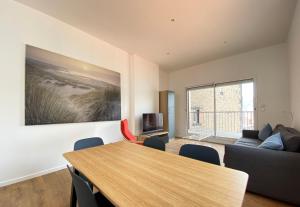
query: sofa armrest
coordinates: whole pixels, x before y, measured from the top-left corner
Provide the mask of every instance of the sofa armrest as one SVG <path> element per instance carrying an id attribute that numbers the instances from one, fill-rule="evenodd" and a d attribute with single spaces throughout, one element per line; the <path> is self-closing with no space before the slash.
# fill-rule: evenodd
<path id="1" fill-rule="evenodd" d="M 242 133 L 242 137 L 247 138 L 259 139 L 258 138 L 259 131 L 257 130 L 243 130 Z"/>
<path id="2" fill-rule="evenodd" d="M 243 171 L 249 174 L 247 189 L 249 191 L 295 204 L 300 205 L 300 197 L 298 194 L 300 191 L 300 153 L 273 150 L 242 146 L 238 145 L 226 145 L 224 159 L 225 166 L 231 168 Z"/>

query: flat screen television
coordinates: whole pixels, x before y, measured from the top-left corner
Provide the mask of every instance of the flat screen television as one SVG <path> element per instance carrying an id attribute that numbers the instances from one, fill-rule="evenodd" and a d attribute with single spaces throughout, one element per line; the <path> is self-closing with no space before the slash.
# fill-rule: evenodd
<path id="1" fill-rule="evenodd" d="M 163 129 L 163 114 L 161 113 L 146 113 L 144 114 L 143 115 L 143 133 L 149 133 L 158 131 L 162 131 Z"/>

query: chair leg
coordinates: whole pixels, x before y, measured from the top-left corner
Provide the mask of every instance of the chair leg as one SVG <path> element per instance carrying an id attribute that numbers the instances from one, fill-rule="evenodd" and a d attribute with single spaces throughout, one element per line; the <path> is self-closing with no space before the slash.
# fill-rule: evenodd
<path id="1" fill-rule="evenodd" d="M 75 189 L 73 185 L 73 184 L 72 182 L 71 190 L 70 205 L 70 207 L 76 207 L 77 203 L 77 197 Z"/>
<path id="2" fill-rule="evenodd" d="M 73 182 L 71 182 L 71 192 L 70 203 L 70 207 L 76 207 L 77 205 L 77 197 L 74 185 L 73 186 Z M 79 171 L 74 168 L 72 169 L 74 169 L 74 173 L 77 175 L 79 175 Z"/>

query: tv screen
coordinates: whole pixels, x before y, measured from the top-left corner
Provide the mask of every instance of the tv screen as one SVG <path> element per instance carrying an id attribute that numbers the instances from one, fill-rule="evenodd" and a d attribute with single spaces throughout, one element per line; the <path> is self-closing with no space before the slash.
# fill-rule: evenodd
<path id="1" fill-rule="evenodd" d="M 148 114 L 143 114 L 143 131 L 144 133 L 148 133 L 156 131 L 160 131 L 163 130 L 163 114 L 161 113 L 146 113 Z"/>

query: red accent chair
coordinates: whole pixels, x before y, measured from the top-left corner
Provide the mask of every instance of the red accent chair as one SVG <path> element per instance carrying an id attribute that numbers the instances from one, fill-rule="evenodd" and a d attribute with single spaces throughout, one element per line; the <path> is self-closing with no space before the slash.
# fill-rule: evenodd
<path id="1" fill-rule="evenodd" d="M 121 121 L 121 131 L 125 139 L 133 143 L 139 144 L 143 145 L 143 142 L 141 141 L 137 141 L 137 139 L 130 131 L 128 127 L 128 121 L 129 120 L 125 119 Z"/>

